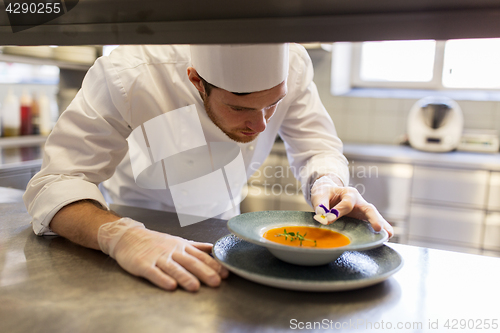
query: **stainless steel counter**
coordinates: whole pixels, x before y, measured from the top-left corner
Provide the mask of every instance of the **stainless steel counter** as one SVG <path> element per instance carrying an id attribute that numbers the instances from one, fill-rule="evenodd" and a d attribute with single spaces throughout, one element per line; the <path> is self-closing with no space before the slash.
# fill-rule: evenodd
<path id="1" fill-rule="evenodd" d="M 1 203 L 0 208 L 0 332 L 21 332 L 277 332 L 290 330 L 294 323 L 320 322 L 335 330 L 335 324 L 344 326 L 343 331 L 364 331 L 370 322 L 373 329 L 383 331 L 380 326 L 387 328 L 389 323 L 395 332 L 444 331 L 445 320 L 473 320 L 472 325 L 482 324 L 484 333 L 497 330 L 484 330 L 485 319 L 500 321 L 500 292 L 498 286 L 500 259 L 448 252 L 395 244 L 389 245 L 401 253 L 405 261 L 404 268 L 385 282 L 360 290 L 335 293 L 312 293 L 281 290 L 252 283 L 233 274 L 216 289 L 205 287 L 193 294 L 180 290 L 173 292 L 162 291 L 143 279 L 134 277 L 123 271 L 114 260 L 100 252 L 80 247 L 60 237 L 38 237 L 34 235 L 29 224 L 30 219 L 22 203 Z M 120 213 L 142 221 L 149 228 L 178 235 L 196 240 L 213 242 L 228 233 L 223 220 L 210 220 L 181 229 L 175 214 L 129 207 L 117 206 L 113 208 Z M 430 322 L 435 328 L 436 322 L 440 329 L 429 330 Z M 325 326 L 317 327 L 317 331 L 326 330 Z M 403 329 L 394 329 L 403 324 Z"/>
<path id="2" fill-rule="evenodd" d="M 343 149 L 344 155 L 352 162 L 368 160 L 373 162 L 402 163 L 425 166 L 434 166 L 439 167 L 481 170 L 500 171 L 500 153 L 491 154 L 455 151 L 446 153 L 439 153 L 425 152 L 417 150 L 408 146 L 394 145 L 361 144 L 345 143 Z M 278 142 L 273 146 L 273 152 L 277 154 L 286 154 L 284 143 Z"/>
<path id="3" fill-rule="evenodd" d="M 24 137 L 1 138 L 0 141 L 0 187 L 10 187 L 20 189 L 25 189 L 27 184 L 34 174 L 40 170 L 43 156 L 43 146 L 46 138 L 39 136 L 22 136 Z"/>
<path id="4" fill-rule="evenodd" d="M 1 172 L 13 170 L 23 168 L 36 168 L 41 166 L 42 160 L 42 150 L 41 146 L 33 146 L 31 147 L 0 147 L 0 170 Z"/>
<path id="5" fill-rule="evenodd" d="M 388 145 L 347 144 L 344 144 L 344 153 L 349 160 L 353 161 L 367 159 L 378 162 L 405 163 L 416 165 L 427 166 L 481 170 L 500 171 L 500 153 L 491 154 L 456 151 L 445 153 L 436 153 L 419 151 L 408 146 Z"/>

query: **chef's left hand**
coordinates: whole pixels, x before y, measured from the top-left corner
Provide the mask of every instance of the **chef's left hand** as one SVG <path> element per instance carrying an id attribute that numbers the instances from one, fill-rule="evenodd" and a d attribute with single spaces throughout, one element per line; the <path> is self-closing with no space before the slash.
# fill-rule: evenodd
<path id="1" fill-rule="evenodd" d="M 393 227 L 383 218 L 374 205 L 367 202 L 361 195 L 355 187 L 343 187 L 338 185 L 333 179 L 339 179 L 332 175 L 325 175 L 315 181 L 311 189 L 311 202 L 316 212 L 319 205 L 323 205 L 328 209 L 335 208 L 339 213 L 338 217 L 332 216 L 332 220 L 328 220 L 328 224 L 332 223 L 342 216 L 347 216 L 370 222 L 375 231 L 379 231 L 383 228 L 388 232 L 390 238 L 394 235 Z"/>

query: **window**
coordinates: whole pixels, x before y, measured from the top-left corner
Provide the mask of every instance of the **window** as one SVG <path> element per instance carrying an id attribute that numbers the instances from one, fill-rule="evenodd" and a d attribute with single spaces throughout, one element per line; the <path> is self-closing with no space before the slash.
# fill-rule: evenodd
<path id="1" fill-rule="evenodd" d="M 476 39 L 472 40 L 448 40 L 445 45 L 442 83 L 445 88 L 464 88 L 487 89 L 500 89 L 500 39 Z"/>
<path id="2" fill-rule="evenodd" d="M 417 41 L 394 41 L 372 42 L 366 42 L 362 44 L 360 70 L 360 78 L 364 81 L 391 82 L 430 82 L 433 77 L 433 72 L 436 42 L 433 40 L 421 40 Z"/>
<path id="3" fill-rule="evenodd" d="M 469 39 L 440 41 L 428 40 L 406 41 L 388 41 L 352 43 L 352 52 L 351 87 L 430 89 L 440 90 L 445 89 L 474 89 L 479 90 L 500 89 L 500 38 L 496 39 Z"/>

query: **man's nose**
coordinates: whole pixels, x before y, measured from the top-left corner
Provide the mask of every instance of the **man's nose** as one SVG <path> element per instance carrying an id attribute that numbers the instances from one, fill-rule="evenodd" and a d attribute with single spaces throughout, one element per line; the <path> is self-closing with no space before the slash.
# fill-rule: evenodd
<path id="1" fill-rule="evenodd" d="M 264 131 L 265 130 L 267 125 L 267 121 L 265 112 L 256 112 L 252 117 L 252 118 L 246 121 L 245 125 L 250 129 L 255 132 L 259 133 Z"/>

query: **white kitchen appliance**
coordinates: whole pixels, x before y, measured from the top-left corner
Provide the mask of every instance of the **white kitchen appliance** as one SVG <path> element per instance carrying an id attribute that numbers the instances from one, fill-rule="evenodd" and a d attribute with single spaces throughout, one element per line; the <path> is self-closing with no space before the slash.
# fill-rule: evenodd
<path id="1" fill-rule="evenodd" d="M 446 152 L 456 149 L 459 145 L 463 130 L 464 124 L 463 115 L 460 107 L 456 102 L 449 98 L 441 96 L 434 96 L 421 99 L 414 104 L 409 113 L 407 126 L 408 138 L 410 145 L 419 150 L 435 152 Z"/>

